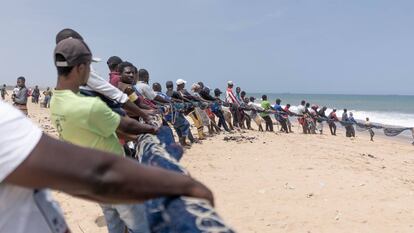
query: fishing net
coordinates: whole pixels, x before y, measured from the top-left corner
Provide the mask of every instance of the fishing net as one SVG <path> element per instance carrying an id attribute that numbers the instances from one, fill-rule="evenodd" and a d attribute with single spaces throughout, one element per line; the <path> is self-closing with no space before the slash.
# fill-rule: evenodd
<path id="1" fill-rule="evenodd" d="M 355 123 L 348 121 L 339 121 L 342 126 L 344 127 L 348 127 L 353 125 Z"/>
<path id="2" fill-rule="evenodd" d="M 384 134 L 387 136 L 392 136 L 390 137 L 396 136 L 400 134 L 406 130 L 413 130 L 413 128 L 384 128 Z"/>
<path id="3" fill-rule="evenodd" d="M 370 124 L 372 125 L 367 125 L 363 123 L 355 123 L 356 127 L 356 130 L 361 132 L 366 131 L 372 129 L 383 129 L 383 127 L 378 125 Z"/>

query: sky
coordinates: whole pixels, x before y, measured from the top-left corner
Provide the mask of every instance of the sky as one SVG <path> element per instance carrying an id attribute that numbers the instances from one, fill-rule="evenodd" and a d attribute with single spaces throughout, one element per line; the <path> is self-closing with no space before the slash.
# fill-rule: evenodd
<path id="1" fill-rule="evenodd" d="M 184 79 L 191 83 L 201 80 L 211 88 L 225 88 L 228 79 L 248 92 L 263 93 L 375 94 L 414 95 L 414 1 L 348 0 L 271 0 L 267 1 L 235 0 L 112 1 L 84 0 L 61 1 L 51 0 L 16 0 L 2 2 L 2 12 L 0 16 L 0 61 L 2 65 L 1 83 L 14 84 L 17 76 L 25 76 L 28 85 L 51 86 L 56 85 L 56 73 L 52 57 L 56 33 L 63 28 L 73 28 L 82 35 L 96 57 L 102 58 L 103 62 L 93 65 L 104 78 L 108 76 L 106 61 L 109 56 L 116 55 L 150 72 L 150 81 L 164 83 L 168 80 Z"/>

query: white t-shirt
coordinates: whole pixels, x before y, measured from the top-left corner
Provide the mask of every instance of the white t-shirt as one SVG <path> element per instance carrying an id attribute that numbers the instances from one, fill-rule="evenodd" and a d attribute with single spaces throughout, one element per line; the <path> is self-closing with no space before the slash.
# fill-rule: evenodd
<path id="1" fill-rule="evenodd" d="M 86 90 L 95 91 L 103 95 L 112 100 L 114 100 L 118 102 L 123 104 L 127 102 L 128 98 L 128 96 L 117 88 L 113 86 L 106 80 L 97 73 L 91 65 L 90 67 L 91 69 L 90 76 L 87 82 L 87 86 L 82 86 L 79 88 Z"/>
<path id="2" fill-rule="evenodd" d="M 305 112 L 306 107 L 302 105 L 299 105 L 297 108 L 297 113 L 300 114 L 304 114 Z"/>
<path id="3" fill-rule="evenodd" d="M 135 87 L 138 91 L 141 94 L 146 98 L 150 100 L 154 100 L 156 96 L 156 94 L 151 88 L 149 85 L 143 82 L 139 81 L 135 86 Z"/>
<path id="4" fill-rule="evenodd" d="M 2 183 L 4 179 L 16 169 L 28 156 L 38 143 L 42 135 L 42 131 L 20 112 L 12 106 L 0 100 L 0 130 L 3 134 L 0 138 L 0 232 L 11 232 L 15 233 L 34 232 L 50 233 L 51 231 L 44 217 L 38 207 L 35 200 L 34 191 L 35 190 Z M 51 199 L 48 191 L 41 191 L 41 202 L 48 203 L 55 206 Z M 38 200 L 38 194 L 35 199 Z M 63 231 L 54 231 L 58 233 Z"/>

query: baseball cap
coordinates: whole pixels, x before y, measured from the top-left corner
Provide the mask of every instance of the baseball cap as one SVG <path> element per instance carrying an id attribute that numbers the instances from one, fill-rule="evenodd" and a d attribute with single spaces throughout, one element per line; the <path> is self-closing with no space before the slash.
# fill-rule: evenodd
<path id="1" fill-rule="evenodd" d="M 233 81 L 228 81 L 227 84 L 229 85 L 233 85 Z"/>
<path id="2" fill-rule="evenodd" d="M 222 91 L 220 89 L 216 88 L 215 90 L 214 88 L 214 93 L 217 95 L 222 94 Z"/>
<path id="3" fill-rule="evenodd" d="M 112 56 L 108 58 L 107 63 L 109 65 L 117 65 L 123 62 L 121 58 L 117 56 Z"/>
<path id="4" fill-rule="evenodd" d="M 54 52 L 54 59 L 56 67 L 72 67 L 83 63 L 92 61 L 92 54 L 88 47 L 82 40 L 72 38 L 68 38 L 59 42 L 56 46 Z M 56 60 L 59 55 L 63 57 L 63 60 Z"/>
<path id="5" fill-rule="evenodd" d="M 176 86 L 177 85 L 185 84 L 186 82 L 186 81 L 182 79 L 178 79 L 176 82 Z"/>
<path id="6" fill-rule="evenodd" d="M 66 28 L 57 33 L 56 38 L 56 44 L 57 44 L 61 41 L 68 38 L 73 38 L 81 40 L 83 40 L 83 38 L 79 33 L 74 30 L 69 28 Z"/>

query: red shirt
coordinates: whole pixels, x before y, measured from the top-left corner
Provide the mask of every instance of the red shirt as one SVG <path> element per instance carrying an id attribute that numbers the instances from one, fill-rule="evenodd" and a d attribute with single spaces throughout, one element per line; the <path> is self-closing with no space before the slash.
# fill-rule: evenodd
<path id="1" fill-rule="evenodd" d="M 289 110 L 290 108 L 289 109 L 286 105 L 284 109 L 284 110 L 287 114 L 291 114 L 291 111 Z"/>
<path id="2" fill-rule="evenodd" d="M 339 118 L 338 120 L 337 116 L 335 112 L 331 112 L 328 118 L 332 120 L 339 121 Z"/>
<path id="3" fill-rule="evenodd" d="M 118 83 L 120 82 L 120 76 L 119 72 L 110 72 L 109 75 L 109 81 L 113 86 L 118 87 Z"/>

